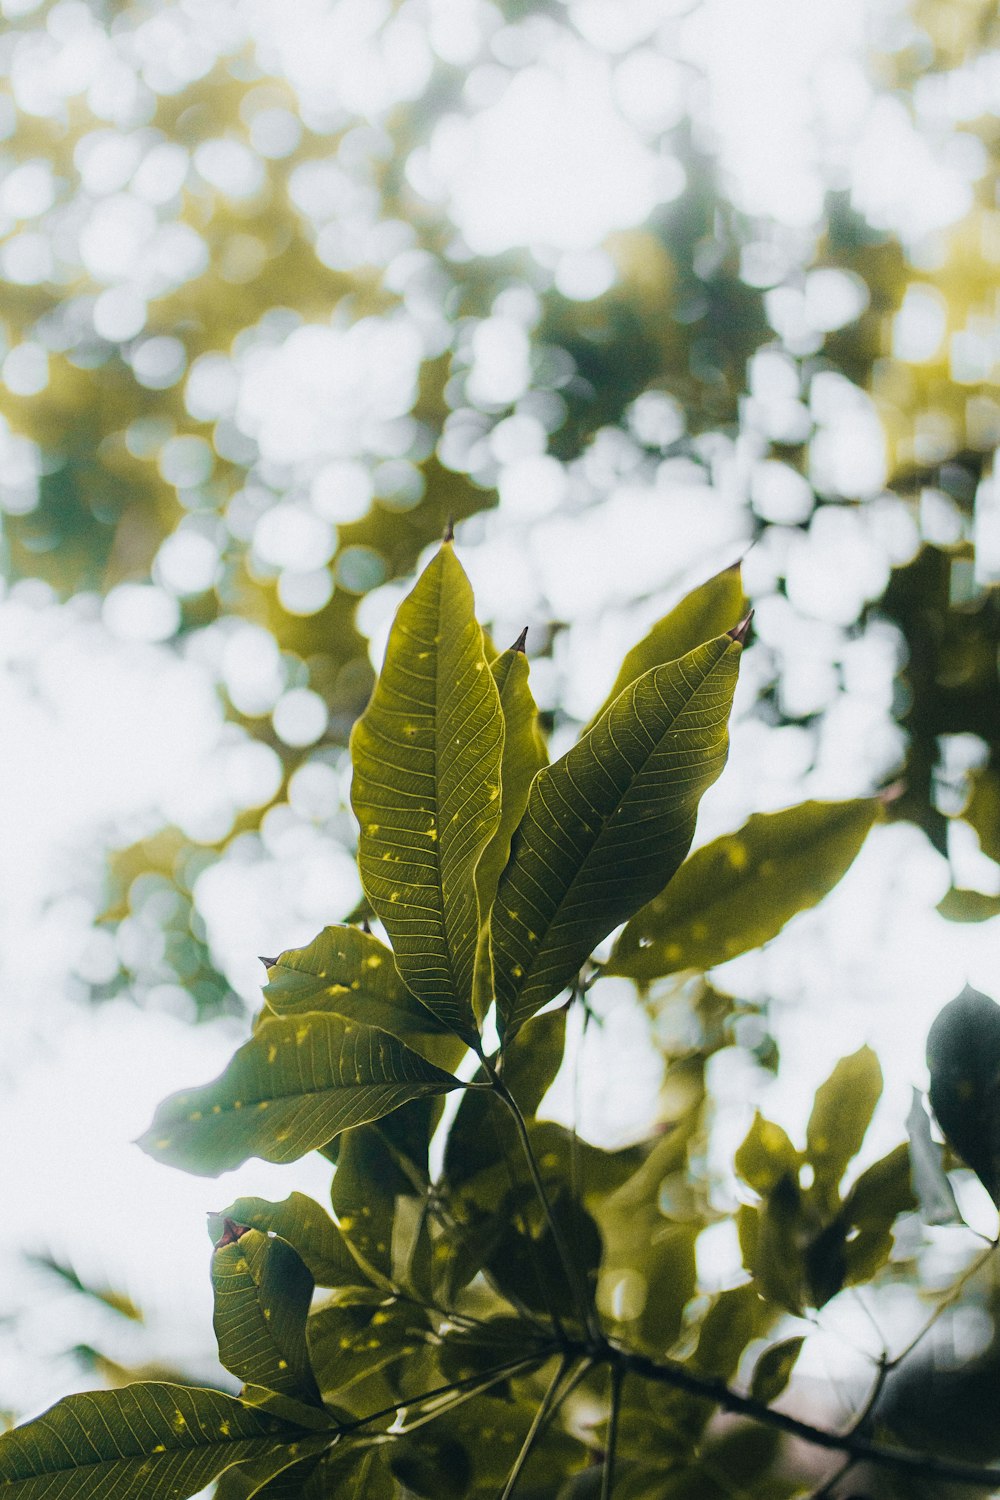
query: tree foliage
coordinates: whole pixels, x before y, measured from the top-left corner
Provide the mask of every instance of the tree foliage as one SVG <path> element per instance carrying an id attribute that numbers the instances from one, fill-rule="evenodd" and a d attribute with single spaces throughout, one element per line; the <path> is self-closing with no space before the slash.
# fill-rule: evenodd
<path id="1" fill-rule="evenodd" d="M 875 803 L 810 804 L 765 818 L 685 859 L 698 800 L 726 759 L 728 715 L 747 628 L 745 621 L 633 675 L 577 744 L 546 766 L 524 681 L 507 696 L 512 663 L 490 658 L 462 571 L 447 541 L 397 613 L 381 677 L 353 741 L 362 880 L 392 946 L 360 927 L 328 928 L 311 944 L 270 961 L 264 1007 L 251 1036 L 219 1078 L 163 1103 L 142 1145 L 156 1157 L 211 1176 L 252 1155 L 289 1163 L 316 1149 L 335 1159 L 331 1212 L 295 1191 L 283 1203 L 241 1198 L 209 1221 L 219 1359 L 241 1384 L 239 1396 L 152 1380 L 69 1398 L 0 1439 L 0 1481 L 11 1500 L 105 1496 L 184 1500 L 217 1476 L 219 1500 L 523 1496 L 632 1500 L 728 1493 L 803 1496 L 814 1491 L 806 1451 L 903 1479 L 994 1485 L 999 1473 L 899 1437 L 882 1386 L 914 1348 L 872 1370 L 872 1391 L 846 1432 L 813 1423 L 782 1399 L 810 1336 L 809 1316 L 848 1288 L 891 1274 L 894 1229 L 925 1200 L 929 1177 L 951 1192 L 925 1123 L 908 1144 L 853 1172 L 882 1089 L 881 1067 L 869 1047 L 840 1060 L 817 1093 L 802 1145 L 758 1113 L 734 1160 L 744 1198 L 732 1214 L 744 1270 L 731 1287 L 706 1295 L 698 1273 L 699 1240 L 720 1218 L 697 1166 L 705 1062 L 720 1045 L 717 1018 L 732 1003 L 701 980 L 702 1042 L 673 1066 L 689 1075 L 687 1105 L 662 1133 L 631 1147 L 602 1151 L 544 1116 L 543 1098 L 564 1064 L 568 1016 L 582 1009 L 608 932 L 626 923 L 608 969 L 626 974 L 634 952 L 642 984 L 673 974 L 681 959 L 655 935 L 675 922 L 687 970 L 765 941 L 839 878 L 879 811 Z M 995 1115 L 994 1003 L 969 991 L 944 1010 L 930 1037 L 931 1103 L 950 1142 L 995 1195 L 996 1163 L 987 1126 Z M 477 879 L 499 835 L 505 857 L 499 878 Z"/>

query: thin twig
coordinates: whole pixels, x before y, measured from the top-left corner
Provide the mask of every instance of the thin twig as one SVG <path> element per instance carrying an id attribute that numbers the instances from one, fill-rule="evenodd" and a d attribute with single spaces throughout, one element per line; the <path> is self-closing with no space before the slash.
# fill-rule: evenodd
<path id="1" fill-rule="evenodd" d="M 536 1367 L 552 1355 L 556 1349 L 550 1348 L 536 1351 L 530 1356 L 496 1366 L 483 1374 L 466 1377 L 438 1386 L 415 1397 L 402 1397 L 391 1405 L 344 1425 L 339 1429 L 341 1433 L 353 1432 L 387 1416 L 393 1416 L 409 1408 L 419 1406 L 437 1398 L 475 1386 L 474 1394 L 479 1394 L 506 1379 L 531 1367 Z M 436 1410 L 433 1415 L 437 1416 L 442 1413 Z"/>
<path id="2" fill-rule="evenodd" d="M 611 1389 L 609 1417 L 600 1496 L 600 1500 L 611 1500 L 613 1489 L 621 1393 L 626 1371 L 620 1364 L 616 1363 L 611 1367 Z"/>
<path id="3" fill-rule="evenodd" d="M 970 1264 L 949 1290 L 947 1294 L 940 1299 L 933 1312 L 919 1331 L 902 1350 L 888 1362 L 888 1370 L 895 1369 L 908 1357 L 935 1325 L 943 1312 L 957 1301 L 968 1282 L 975 1276 L 997 1250 L 1000 1240 L 990 1241 L 989 1247 Z"/>
<path id="4" fill-rule="evenodd" d="M 572 1356 L 564 1355 L 537 1409 L 513 1466 L 499 1495 L 499 1500 L 510 1500 L 535 1444 L 556 1407 L 556 1393 L 573 1361 Z"/>

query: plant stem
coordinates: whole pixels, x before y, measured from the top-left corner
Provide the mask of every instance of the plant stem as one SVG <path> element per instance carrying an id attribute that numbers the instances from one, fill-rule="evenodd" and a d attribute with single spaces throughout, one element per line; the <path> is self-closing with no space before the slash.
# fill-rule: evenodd
<path id="1" fill-rule="evenodd" d="M 510 1112 L 525 1158 L 534 1188 L 541 1206 L 558 1255 L 577 1304 L 580 1315 L 593 1339 L 600 1338 L 600 1332 L 595 1324 L 589 1295 L 581 1282 L 579 1271 L 552 1208 L 533 1149 L 525 1120 L 516 1101 L 503 1081 L 493 1072 L 491 1082 L 495 1092 Z M 553 1311 L 552 1318 L 557 1335 L 565 1344 L 565 1334 L 557 1314 Z"/>
<path id="2" fill-rule="evenodd" d="M 504 1379 L 545 1362 L 555 1350 L 551 1348 L 536 1351 L 530 1356 L 496 1366 L 482 1374 L 468 1377 L 441 1385 L 414 1397 L 402 1397 L 396 1403 L 347 1424 L 339 1429 L 341 1433 L 353 1432 L 387 1416 L 395 1415 L 408 1408 L 420 1406 L 429 1401 L 452 1394 L 467 1392 L 471 1395 L 479 1394 L 491 1388 Z M 441 1415 L 441 1411 L 435 1410 L 433 1417 Z"/>
<path id="3" fill-rule="evenodd" d="M 510 1500 L 534 1446 L 556 1406 L 556 1393 L 573 1361 L 572 1356 L 564 1355 L 560 1361 L 556 1371 L 535 1413 L 516 1459 L 499 1496 L 499 1500 Z"/>
<path id="4" fill-rule="evenodd" d="M 602 1476 L 600 1500 L 611 1500 L 614 1481 L 614 1476 L 621 1394 L 625 1376 L 625 1368 L 616 1362 L 611 1369 L 611 1395 L 605 1457 Z"/>

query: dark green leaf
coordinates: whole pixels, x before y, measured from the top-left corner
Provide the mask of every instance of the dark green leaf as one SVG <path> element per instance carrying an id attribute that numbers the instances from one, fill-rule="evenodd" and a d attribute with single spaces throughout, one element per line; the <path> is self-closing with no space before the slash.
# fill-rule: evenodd
<path id="1" fill-rule="evenodd" d="M 910 1144 L 909 1158 L 913 1190 L 919 1203 L 921 1217 L 925 1223 L 939 1226 L 963 1223 L 951 1184 L 943 1165 L 941 1146 L 932 1139 L 929 1119 L 923 1105 L 922 1094 L 914 1087 L 907 1122 Z"/>
<path id="2" fill-rule="evenodd" d="M 8 1500 L 50 1500 L 54 1494 L 69 1500 L 106 1500 L 113 1495 L 134 1495 L 146 1500 L 181 1500 L 194 1494 L 231 1463 L 254 1459 L 261 1464 L 273 1456 L 276 1469 L 308 1450 L 309 1435 L 219 1391 L 147 1381 L 119 1389 L 75 1395 L 62 1400 L 37 1419 L 0 1436 L 0 1486 Z"/>
<path id="3" fill-rule="evenodd" d="M 675 661 L 727 631 L 746 615 L 748 606 L 743 590 L 740 565 L 736 564 L 713 576 L 681 600 L 669 613 L 656 623 L 644 638 L 627 653 L 610 693 L 587 727 L 591 728 L 622 691 L 650 669 Z"/>
<path id="4" fill-rule="evenodd" d="M 699 1325 L 698 1345 L 689 1361 L 701 1374 L 728 1381 L 735 1375 L 744 1349 L 762 1328 L 767 1316 L 765 1306 L 751 1283 L 720 1292 Z"/>
<path id="5" fill-rule="evenodd" d="M 607 972 L 626 975 L 642 982 L 688 968 L 705 970 L 774 939 L 793 915 L 815 905 L 836 885 L 857 855 L 873 823 L 879 804 L 874 798 L 842 802 L 808 802 L 779 813 L 753 815 L 738 832 L 715 840 L 689 857 L 663 891 L 634 916 L 617 941 Z"/>
<path id="6" fill-rule="evenodd" d="M 971 796 L 962 814 L 963 819 L 971 825 L 978 835 L 982 852 L 996 862 L 1000 862 L 1000 774 L 994 766 L 981 768 L 973 774 Z"/>
<path id="7" fill-rule="evenodd" d="M 345 1133 L 331 1191 L 331 1200 L 341 1231 L 359 1262 L 374 1278 L 391 1285 L 400 1247 L 394 1243 L 395 1237 L 397 1200 L 402 1196 L 413 1195 L 419 1191 L 412 1177 L 377 1125 L 358 1127 Z"/>
<path id="8" fill-rule="evenodd" d="M 305 1327 L 314 1288 L 313 1278 L 302 1259 L 287 1241 L 249 1228 L 236 1239 L 215 1250 L 212 1260 L 212 1279 L 215 1296 L 214 1324 L 221 1363 L 247 1385 L 255 1385 L 317 1407 L 323 1406 L 306 1350 Z"/>
<path id="9" fill-rule="evenodd" d="M 635 1331 L 642 1344 L 655 1355 L 666 1355 L 679 1336 L 683 1323 L 684 1308 L 695 1292 L 697 1277 L 694 1251 L 701 1224 L 666 1224 L 656 1231 L 648 1246 L 642 1262 L 646 1281 L 644 1305 Z"/>
<path id="10" fill-rule="evenodd" d="M 796 1314 L 801 1314 L 805 1292 L 806 1270 L 803 1260 L 803 1249 L 808 1229 L 802 1213 L 801 1193 L 793 1177 L 785 1177 L 778 1182 L 758 1210 L 743 1204 L 736 1216 L 744 1264 L 754 1279 L 761 1293 L 772 1303 Z"/>
<path id="11" fill-rule="evenodd" d="M 932 1027 L 927 1041 L 927 1058 L 930 1075 L 929 1100 L 945 1138 L 978 1176 L 996 1205 L 1000 1206 L 1000 1008 L 989 997 L 967 986 L 960 995 L 941 1010 Z"/>
<path id="12" fill-rule="evenodd" d="M 790 1338 L 771 1346 L 762 1353 L 753 1371 L 750 1394 L 756 1400 L 766 1405 L 774 1401 L 786 1388 L 805 1340 L 803 1336 Z"/>
<path id="13" fill-rule="evenodd" d="M 331 1012 L 385 1030 L 402 1039 L 445 1031 L 441 1022 L 409 992 L 396 968 L 392 951 L 372 935 L 352 926 L 326 927 L 307 947 L 285 951 L 268 970 L 268 981 L 263 990 L 269 1011 L 279 1015 L 291 1015 L 303 1012 Z"/>
<path id="14" fill-rule="evenodd" d="M 307 1334 L 313 1368 L 323 1396 L 364 1415 L 388 1403 L 395 1388 L 386 1385 L 386 1374 L 413 1367 L 430 1339 L 430 1328 L 422 1309 L 411 1303 L 383 1297 L 370 1297 L 359 1288 L 355 1301 L 338 1294 L 334 1301 L 316 1310 L 309 1319 Z M 435 1384 L 434 1379 L 427 1379 L 428 1387 Z"/>
<path id="15" fill-rule="evenodd" d="M 1000 913 L 1000 896 L 992 896 L 972 889 L 951 888 L 938 904 L 937 910 L 940 915 L 948 920 L 961 923 L 977 923 L 989 920 Z"/>
<path id="16" fill-rule="evenodd" d="M 507 1038 L 572 980 L 597 943 L 662 888 L 680 865 L 691 843 L 699 799 L 722 771 L 728 747 L 728 721 L 742 646 L 725 634 L 675 662 L 648 672 L 625 690 L 589 733 L 559 761 L 538 773 L 532 784 L 525 815 L 514 837 L 491 916 L 491 946 L 499 1024 Z"/>
<path id="17" fill-rule="evenodd" d="M 882 1073 L 876 1054 L 866 1046 L 837 1063 L 831 1076 L 818 1088 L 807 1128 L 806 1156 L 815 1173 L 815 1189 L 818 1195 L 832 1198 L 848 1164 L 860 1148 L 882 1091 Z"/>
<path id="18" fill-rule="evenodd" d="M 344 1129 L 380 1118 L 407 1101 L 459 1087 L 458 1082 L 385 1032 L 350 1022 L 336 1015 L 310 1013 L 304 1016 L 275 1017 L 262 1023 L 251 1040 L 239 1049 L 222 1075 L 211 1084 L 167 1098 L 139 1143 L 149 1154 L 202 1175 L 217 1175 L 255 1155 L 274 1162 L 289 1162 L 321 1146 Z"/>
<path id="19" fill-rule="evenodd" d="M 480 917 L 475 877 L 477 862 L 500 825 L 500 781 L 504 728 L 497 685 L 486 661 L 481 628 L 474 618 L 472 588 L 446 542 L 401 606 L 389 637 L 384 665 L 368 708 L 354 727 L 351 743 L 354 766 L 352 801 L 360 826 L 359 861 L 364 891 L 390 936 L 398 969 L 411 991 L 441 1021 L 473 1047 L 480 1045 L 470 1002 Z"/>
<path id="20" fill-rule="evenodd" d="M 347 1248 L 335 1223 L 319 1204 L 302 1194 L 294 1192 L 281 1202 L 273 1202 L 257 1197 L 239 1198 L 221 1213 L 209 1215 L 209 1232 L 214 1244 L 223 1235 L 225 1219 L 256 1229 L 277 1234 L 292 1244 L 305 1263 L 318 1286 L 338 1286 L 357 1281 L 357 1264 Z"/>

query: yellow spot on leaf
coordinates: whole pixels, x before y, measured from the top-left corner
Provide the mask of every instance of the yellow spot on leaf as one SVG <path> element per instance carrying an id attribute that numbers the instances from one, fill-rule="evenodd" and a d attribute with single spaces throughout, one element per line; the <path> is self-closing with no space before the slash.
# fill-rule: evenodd
<path id="1" fill-rule="evenodd" d="M 269 1064 L 273 1064 L 276 1060 L 278 1055 L 278 1050 L 276 1045 L 272 1043 L 268 1045 L 267 1052 L 267 1060 Z"/>
<path id="2" fill-rule="evenodd" d="M 202 1112 L 197 1110 L 190 1113 L 189 1120 L 193 1123 L 202 1120 Z"/>
<path id="3" fill-rule="evenodd" d="M 378 834 L 380 825 L 373 823 L 367 826 L 367 834 L 372 837 Z"/>
<path id="4" fill-rule="evenodd" d="M 167 1149 L 171 1144 L 171 1138 L 163 1138 L 155 1142 L 155 1149 L 160 1150 Z"/>
<path id="5" fill-rule="evenodd" d="M 229 1421 L 223 1420 L 220 1425 L 220 1434 L 224 1437 L 228 1437 L 231 1431 L 231 1427 Z"/>

